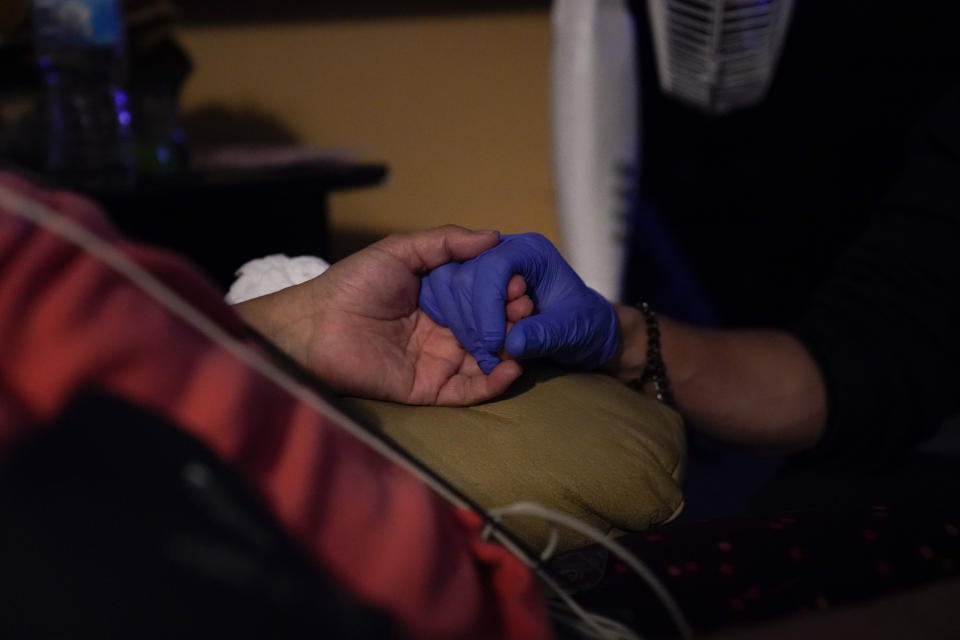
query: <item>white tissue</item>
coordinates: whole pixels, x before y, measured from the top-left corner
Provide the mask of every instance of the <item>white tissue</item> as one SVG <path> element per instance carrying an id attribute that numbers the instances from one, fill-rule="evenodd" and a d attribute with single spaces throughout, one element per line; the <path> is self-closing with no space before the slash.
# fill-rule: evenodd
<path id="1" fill-rule="evenodd" d="M 327 262 L 316 256 L 302 256 L 291 258 L 282 254 L 275 254 L 246 262 L 236 272 L 237 277 L 226 296 L 226 301 L 231 304 L 235 304 L 305 282 L 323 273 L 330 266 Z"/>

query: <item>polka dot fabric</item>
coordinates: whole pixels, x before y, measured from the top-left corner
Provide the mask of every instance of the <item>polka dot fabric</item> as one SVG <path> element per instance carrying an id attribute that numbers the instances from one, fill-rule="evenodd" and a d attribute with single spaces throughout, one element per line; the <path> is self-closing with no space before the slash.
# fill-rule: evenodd
<path id="1" fill-rule="evenodd" d="M 626 536 L 619 541 L 646 563 L 669 589 L 696 630 L 704 632 L 739 624 L 810 612 L 858 602 L 908 588 L 960 575 L 960 509 L 921 512 L 877 503 L 863 507 L 830 511 L 793 511 L 766 517 L 744 517 L 669 525 L 658 531 Z M 621 562 L 610 557 L 599 581 L 583 570 L 575 553 L 557 559 L 555 566 L 572 587 L 579 590 L 578 599 L 588 609 L 620 619 L 645 634 L 672 633 L 672 625 L 648 587 Z M 596 549 L 582 551 L 593 556 L 592 567 L 596 567 Z"/>

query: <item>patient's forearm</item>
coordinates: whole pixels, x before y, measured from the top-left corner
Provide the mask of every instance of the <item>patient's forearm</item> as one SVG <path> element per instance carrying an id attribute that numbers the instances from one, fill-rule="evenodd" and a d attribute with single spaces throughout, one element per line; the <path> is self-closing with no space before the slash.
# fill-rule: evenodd
<path id="1" fill-rule="evenodd" d="M 660 317 L 661 349 L 676 402 L 693 426 L 725 441 L 785 452 L 799 451 L 813 446 L 822 437 L 827 411 L 826 389 L 817 365 L 803 345 L 787 333 L 767 330 L 737 330 L 723 331 L 698 328 Z M 622 337 L 622 348 L 618 360 L 614 363 L 615 375 L 626 381 L 638 380 L 645 364 L 646 325 L 640 312 L 635 308 L 617 305 Z"/>

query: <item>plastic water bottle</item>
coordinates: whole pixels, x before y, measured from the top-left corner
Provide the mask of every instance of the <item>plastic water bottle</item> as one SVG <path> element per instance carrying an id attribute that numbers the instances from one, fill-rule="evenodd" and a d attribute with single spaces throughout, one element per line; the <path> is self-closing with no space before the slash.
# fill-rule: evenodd
<path id="1" fill-rule="evenodd" d="M 45 170 L 62 184 L 92 191 L 116 190 L 131 187 L 134 180 L 133 143 L 128 94 L 125 89 L 124 33 L 119 0 L 34 0 L 34 31 L 37 63 L 46 88 L 46 127 Z"/>

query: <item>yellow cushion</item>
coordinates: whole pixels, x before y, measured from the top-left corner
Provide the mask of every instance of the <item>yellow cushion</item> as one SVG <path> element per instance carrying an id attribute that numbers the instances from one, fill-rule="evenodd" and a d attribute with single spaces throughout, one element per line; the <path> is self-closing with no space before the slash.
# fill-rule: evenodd
<path id="1" fill-rule="evenodd" d="M 487 510 L 521 501 L 533 501 L 575 517 L 604 531 L 639 531 L 674 518 L 683 507 L 681 484 L 685 458 L 685 438 L 681 419 L 676 412 L 608 376 L 593 373 L 569 372 L 547 367 L 530 367 L 506 397 L 477 406 L 464 408 L 410 406 L 372 400 L 348 399 L 348 403 L 394 440 Z M 550 525 L 534 519 L 510 517 L 503 524 L 534 548 L 543 548 L 549 537 Z M 560 530 L 559 549 L 564 550 L 584 545 L 589 541 L 574 532 Z"/>

